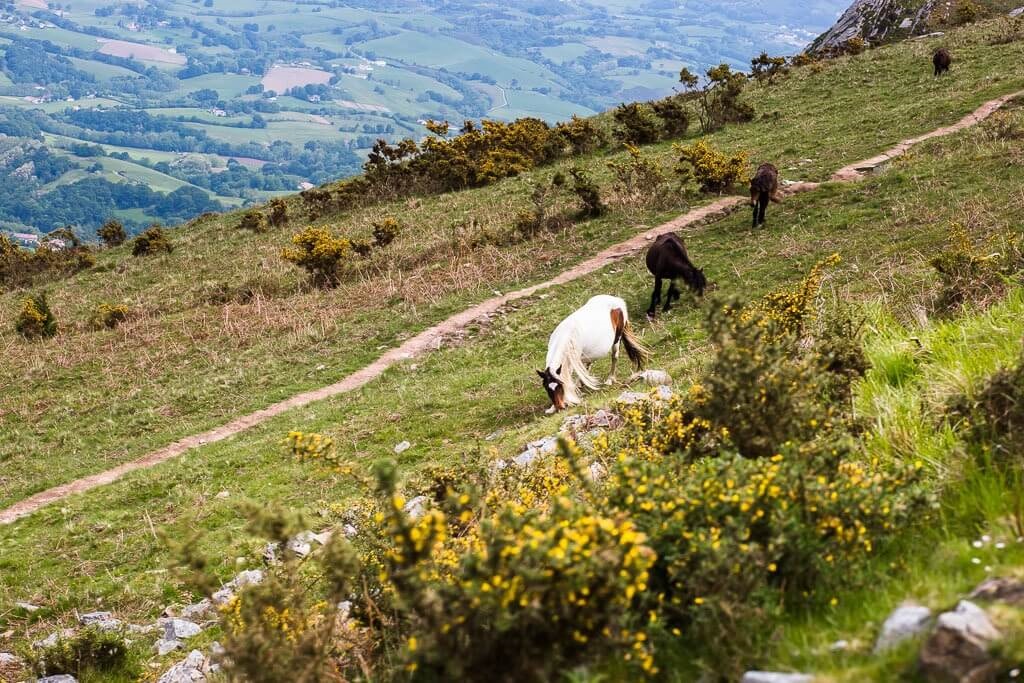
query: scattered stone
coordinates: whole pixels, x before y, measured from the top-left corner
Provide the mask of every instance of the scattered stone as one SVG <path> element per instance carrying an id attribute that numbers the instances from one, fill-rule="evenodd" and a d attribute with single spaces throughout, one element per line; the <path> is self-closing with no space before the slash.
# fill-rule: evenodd
<path id="1" fill-rule="evenodd" d="M 230 492 L 226 490 L 224 490 L 216 494 L 215 498 L 218 499 L 226 499 L 230 497 Z"/>
<path id="2" fill-rule="evenodd" d="M 656 386 L 655 393 L 655 398 L 666 403 L 674 398 L 675 394 L 669 386 L 665 385 Z"/>
<path id="3" fill-rule="evenodd" d="M 649 369 L 641 372 L 638 372 L 631 376 L 627 383 L 632 384 L 639 381 L 643 381 L 650 386 L 671 385 L 673 380 L 665 370 Z"/>
<path id="4" fill-rule="evenodd" d="M 231 600 L 237 590 L 241 589 L 249 585 L 259 584 L 263 581 L 264 575 L 262 571 L 258 570 L 246 570 L 237 575 L 233 580 L 229 582 L 220 590 L 213 594 L 212 599 L 214 605 L 220 606 Z"/>
<path id="5" fill-rule="evenodd" d="M 184 648 L 184 644 L 181 640 L 170 638 L 161 638 L 155 642 L 155 646 L 158 656 L 162 657 L 176 650 Z"/>
<path id="6" fill-rule="evenodd" d="M 44 649 L 52 647 L 57 644 L 58 641 L 64 639 L 69 639 L 75 635 L 75 631 L 72 629 L 63 629 L 63 630 L 52 633 L 44 639 L 32 642 L 32 647 L 39 649 Z"/>
<path id="7" fill-rule="evenodd" d="M 174 665 L 158 679 L 158 683 L 203 683 L 208 680 L 208 674 L 212 673 L 209 659 L 200 650 L 192 650 L 184 660 Z"/>
<path id="8" fill-rule="evenodd" d="M 742 676 L 741 683 L 812 683 L 814 677 L 808 674 L 753 671 L 748 671 Z"/>
<path id="9" fill-rule="evenodd" d="M 394 447 L 394 452 L 397 454 L 401 454 L 413 446 L 409 441 L 403 441 Z"/>
<path id="10" fill-rule="evenodd" d="M 840 653 L 845 652 L 850 649 L 850 642 L 844 639 L 834 642 L 829 648 L 830 652 L 835 653 Z"/>
<path id="11" fill-rule="evenodd" d="M 408 501 L 405 505 L 403 509 L 406 515 L 408 515 L 411 519 L 416 520 L 422 517 L 425 513 L 429 504 L 429 500 L 426 496 L 420 495 Z"/>
<path id="12" fill-rule="evenodd" d="M 607 474 L 606 468 L 600 462 L 592 462 L 588 468 L 587 473 L 591 481 L 598 482 L 602 480 Z"/>
<path id="13" fill-rule="evenodd" d="M 960 602 L 955 610 L 941 614 L 938 619 L 936 628 L 923 647 L 919 658 L 921 671 L 929 681 L 982 681 L 994 678 L 998 664 L 989 652 L 989 647 L 1001 637 L 983 609 L 966 600 Z"/>
<path id="14" fill-rule="evenodd" d="M 10 653 L 0 652 L 0 666 L 21 666 L 22 660 L 18 657 Z"/>
<path id="15" fill-rule="evenodd" d="M 931 610 L 923 606 L 912 604 L 905 604 L 894 610 L 884 622 L 874 649 L 875 653 L 880 653 L 888 650 L 911 638 L 923 633 L 927 628 L 932 616 Z"/>
<path id="16" fill-rule="evenodd" d="M 487 435 L 484 440 L 489 442 L 497 439 L 502 436 L 506 429 L 499 429 Z"/>
<path id="17" fill-rule="evenodd" d="M 1018 605 L 1024 603 L 1024 582 L 1008 578 L 994 578 L 987 580 L 981 584 L 970 594 L 969 598 L 991 601 L 997 601 L 1012 605 Z"/>
<path id="18" fill-rule="evenodd" d="M 201 619 L 208 615 L 213 609 L 213 604 L 209 599 L 205 598 L 198 602 L 183 608 L 180 615 L 183 619 L 192 620 Z"/>
<path id="19" fill-rule="evenodd" d="M 164 638 L 169 640 L 176 639 L 185 639 L 190 638 L 200 633 L 202 629 L 198 624 L 181 618 L 172 617 L 166 618 L 158 619 L 157 624 L 164 629 Z"/>
<path id="20" fill-rule="evenodd" d="M 358 529 L 354 525 L 350 524 L 345 524 L 342 529 L 343 534 L 347 538 L 352 538 L 358 535 Z"/>
<path id="21" fill-rule="evenodd" d="M 17 602 L 15 606 L 29 613 L 33 613 L 41 609 L 39 606 L 30 603 L 24 602 Z"/>
<path id="22" fill-rule="evenodd" d="M 648 395 L 644 393 L 632 391 L 625 391 L 616 398 L 616 403 L 623 405 L 630 406 L 642 403 L 647 400 Z"/>
<path id="23" fill-rule="evenodd" d="M 262 557 L 265 562 L 270 565 L 276 564 L 278 561 L 278 552 L 280 545 L 274 542 L 269 542 L 265 547 Z M 223 591 L 219 591 L 213 595 L 215 599 Z"/>
<path id="24" fill-rule="evenodd" d="M 312 534 L 308 531 L 304 531 L 287 541 L 286 546 L 287 550 L 299 557 L 305 557 L 309 555 L 312 549 Z"/>
<path id="25" fill-rule="evenodd" d="M 37 683 L 77 683 L 77 679 L 71 675 L 63 674 L 59 674 L 61 675 L 49 676 L 37 679 Z"/>
<path id="26" fill-rule="evenodd" d="M 543 455 L 547 455 L 555 453 L 558 448 L 558 438 L 554 436 L 549 436 L 529 443 L 523 451 L 512 460 L 518 467 L 526 467 L 530 465 Z"/>
<path id="27" fill-rule="evenodd" d="M 98 611 L 80 615 L 79 620 L 80 624 L 86 626 L 101 622 L 105 622 L 111 620 L 113 617 L 112 613 L 107 611 Z"/>
<path id="28" fill-rule="evenodd" d="M 1014 9 L 1009 12 L 1009 17 L 1016 17 L 1024 15 L 1024 7 L 1020 7 Z"/>

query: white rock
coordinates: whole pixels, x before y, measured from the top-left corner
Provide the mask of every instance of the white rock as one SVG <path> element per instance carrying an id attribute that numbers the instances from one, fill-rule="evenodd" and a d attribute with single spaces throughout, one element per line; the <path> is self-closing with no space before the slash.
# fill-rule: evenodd
<path id="1" fill-rule="evenodd" d="M 342 529 L 342 531 L 346 538 L 352 538 L 358 535 L 358 529 L 354 525 L 350 524 L 345 524 Z"/>
<path id="2" fill-rule="evenodd" d="M 406 515 L 408 515 L 411 519 L 416 520 L 424 516 L 429 505 L 429 499 L 425 496 L 421 495 L 413 498 L 406 503 L 403 509 Z"/>
<path id="3" fill-rule="evenodd" d="M 908 604 L 899 607 L 890 614 L 883 624 L 875 646 L 875 652 L 880 653 L 890 649 L 903 642 L 918 635 L 926 630 L 932 615 L 931 610 L 923 606 L 912 604 Z"/>
<path id="4" fill-rule="evenodd" d="M 590 479 L 592 481 L 598 482 L 604 479 L 607 474 L 606 468 L 599 462 L 595 462 L 590 464 L 587 472 Z"/>
<path id="5" fill-rule="evenodd" d="M 628 406 L 639 404 L 647 400 L 648 396 L 644 393 L 632 391 L 625 391 L 616 398 L 616 403 Z"/>
<path id="6" fill-rule="evenodd" d="M 190 620 L 201 619 L 213 610 L 213 603 L 208 599 L 205 598 L 200 601 L 191 605 L 184 607 L 181 611 L 181 617 Z"/>
<path id="7" fill-rule="evenodd" d="M 10 653 L 0 652 L 0 666 L 22 666 L 22 660 L 18 657 Z"/>
<path id="8" fill-rule="evenodd" d="M 305 531 L 288 540 L 286 547 L 291 552 L 300 557 L 305 557 L 309 555 L 312 549 L 312 536 L 311 532 Z"/>
<path id="9" fill-rule="evenodd" d="M 748 671 L 742 676 L 741 683 L 812 683 L 814 677 L 810 675 L 797 673 L 787 673 L 756 671 Z"/>
<path id="10" fill-rule="evenodd" d="M 1024 12 L 1024 7 L 1020 7 L 1014 9 L 1009 12 L 1009 17 L 1014 17 L 1021 16 Z"/>
<path id="11" fill-rule="evenodd" d="M 226 499 L 230 497 L 230 492 L 226 490 L 224 490 L 216 494 L 215 498 L 220 499 Z"/>
<path id="12" fill-rule="evenodd" d="M 995 680 L 997 664 L 990 652 L 992 645 L 1002 637 L 989 619 L 985 611 L 970 601 L 961 601 L 954 610 L 940 615 L 935 630 L 922 647 L 919 657 L 920 668 L 926 681 L 980 681 Z"/>
<path id="13" fill-rule="evenodd" d="M 71 638 L 75 635 L 75 631 L 72 629 L 66 629 L 52 633 L 44 639 L 33 642 L 32 646 L 35 648 L 43 649 L 51 647 L 57 644 L 58 640 Z"/>
<path id="14" fill-rule="evenodd" d="M 157 625 L 163 628 L 164 636 L 167 640 L 178 639 L 185 639 L 193 637 L 201 632 L 202 628 L 196 623 L 180 618 L 171 617 L 167 618 L 158 619 Z"/>
<path id="15" fill-rule="evenodd" d="M 672 385 L 672 378 L 665 370 L 649 369 L 636 373 L 630 377 L 628 384 L 632 384 L 639 381 L 643 381 L 650 386 Z"/>
<path id="16" fill-rule="evenodd" d="M 963 599 L 958 604 L 954 611 L 946 612 L 939 616 L 936 629 L 950 629 L 961 633 L 970 639 L 978 641 L 993 641 L 1000 638 L 1000 634 L 993 625 L 984 610 L 972 602 Z"/>
<path id="17" fill-rule="evenodd" d="M 655 388 L 655 398 L 661 401 L 667 402 L 673 399 L 675 395 L 671 387 L 665 385 L 661 385 Z"/>
<path id="18" fill-rule="evenodd" d="M 396 454 L 400 454 L 411 448 L 412 444 L 408 441 L 402 441 L 394 447 L 394 451 Z"/>
<path id="19" fill-rule="evenodd" d="M 183 648 L 184 644 L 181 640 L 170 638 L 161 638 L 155 642 L 155 646 L 158 656 L 164 656 L 176 650 Z"/>
<path id="20" fill-rule="evenodd" d="M 77 679 L 71 675 L 61 674 L 60 675 L 50 676 L 38 679 L 37 683 L 77 683 Z"/>
<path id="21" fill-rule="evenodd" d="M 829 652 L 838 653 L 847 651 L 850 647 L 849 641 L 845 640 L 838 640 L 832 644 L 829 649 L 831 651 Z"/>
<path id="22" fill-rule="evenodd" d="M 203 683 L 208 680 L 207 675 L 210 671 L 210 662 L 199 650 L 192 650 L 184 660 L 174 665 L 158 679 L 158 683 Z"/>
<path id="23" fill-rule="evenodd" d="M 14 604 L 19 608 L 29 613 L 33 613 L 41 609 L 39 606 L 30 603 L 24 602 L 18 602 Z"/>

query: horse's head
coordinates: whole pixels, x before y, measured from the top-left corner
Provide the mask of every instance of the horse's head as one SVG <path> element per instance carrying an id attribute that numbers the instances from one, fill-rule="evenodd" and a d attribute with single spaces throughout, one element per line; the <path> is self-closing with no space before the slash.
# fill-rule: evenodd
<path id="1" fill-rule="evenodd" d="M 688 284 L 693 293 L 700 297 L 703 297 L 708 286 L 707 279 L 704 273 L 703 269 L 694 268 Z"/>
<path id="2" fill-rule="evenodd" d="M 555 372 L 551 372 L 550 368 L 536 371 L 541 380 L 542 384 L 550 399 L 553 407 L 555 411 L 560 411 L 566 408 L 564 385 L 561 379 L 557 376 L 561 374 L 561 365 Z"/>

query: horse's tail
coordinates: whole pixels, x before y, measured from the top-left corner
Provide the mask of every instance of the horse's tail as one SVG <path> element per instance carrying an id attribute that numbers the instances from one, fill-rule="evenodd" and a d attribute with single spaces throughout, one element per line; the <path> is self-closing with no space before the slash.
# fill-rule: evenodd
<path id="1" fill-rule="evenodd" d="M 651 356 L 651 352 L 644 346 L 639 341 L 635 336 L 628 320 L 624 322 L 621 335 L 621 339 L 625 347 L 627 354 L 634 366 L 638 371 L 643 369 Z"/>

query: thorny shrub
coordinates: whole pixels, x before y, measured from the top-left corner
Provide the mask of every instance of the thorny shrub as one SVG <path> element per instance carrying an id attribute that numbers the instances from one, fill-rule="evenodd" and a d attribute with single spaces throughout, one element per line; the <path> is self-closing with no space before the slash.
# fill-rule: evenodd
<path id="1" fill-rule="evenodd" d="M 615 111 L 613 116 L 617 126 L 614 132 L 615 137 L 624 144 L 633 146 L 649 144 L 657 141 L 660 136 L 661 125 L 652 107 L 646 103 L 633 102 L 629 104 L 622 104 Z"/>
<path id="2" fill-rule="evenodd" d="M 129 311 L 128 307 L 124 305 L 114 305 L 107 303 L 100 303 L 93 311 L 90 320 L 90 324 L 95 329 L 113 329 L 128 319 Z"/>
<path id="3" fill-rule="evenodd" d="M 270 223 L 267 217 L 260 211 L 256 209 L 250 209 L 243 214 L 238 225 L 238 229 L 248 230 L 255 233 L 266 233 L 269 229 Z"/>
<path id="4" fill-rule="evenodd" d="M 599 186 L 583 168 L 574 167 L 569 172 L 573 180 L 572 191 L 580 203 L 581 207 L 578 216 L 583 219 L 600 217 L 608 210 L 602 200 Z"/>
<path id="5" fill-rule="evenodd" d="M 274 198 L 268 204 L 268 219 L 271 225 L 276 228 L 284 227 L 289 222 L 288 206 L 285 200 L 281 198 Z"/>
<path id="6" fill-rule="evenodd" d="M 702 130 L 705 134 L 713 132 L 730 123 L 744 123 L 754 119 L 754 111 L 751 105 L 741 100 L 748 76 L 740 72 L 735 72 L 725 63 L 707 70 L 705 84 L 700 88 L 698 77 L 685 68 L 680 71 L 680 81 L 697 104 L 697 111 Z"/>
<path id="7" fill-rule="evenodd" d="M 556 184 L 536 184 L 531 191 L 530 198 L 531 204 L 530 208 L 517 214 L 513 223 L 514 241 L 529 240 L 545 232 L 555 232 L 569 226 L 569 221 L 555 209 L 554 202 L 557 188 Z"/>
<path id="8" fill-rule="evenodd" d="M 785 57 L 781 56 L 770 57 L 766 52 L 762 52 L 759 56 L 751 60 L 751 76 L 761 83 L 773 84 L 776 78 L 780 76 L 785 75 L 788 71 L 787 61 Z"/>
<path id="9" fill-rule="evenodd" d="M 110 247 L 118 246 L 124 243 L 128 237 L 122 223 L 115 219 L 110 219 L 97 229 L 97 235 L 101 240 L 105 246 Z"/>
<path id="10" fill-rule="evenodd" d="M 356 503 L 354 553 L 341 540 L 309 558 L 304 579 L 269 582 L 256 594 L 243 593 L 226 613 L 225 646 L 235 666 L 233 678 L 259 680 L 268 666 L 305 672 L 331 658 L 323 678 L 363 676 L 379 680 L 551 680 L 571 668 L 617 658 L 652 676 L 657 673 L 656 645 L 676 636 L 692 641 L 706 668 L 728 677 L 749 660 L 751 634 L 766 633 L 764 617 L 791 604 L 825 605 L 831 596 L 832 577 L 849 577 L 897 530 L 916 518 L 927 499 L 915 482 L 920 465 L 868 462 L 820 396 L 808 391 L 783 401 L 805 425 L 758 442 L 757 454 L 744 448 L 729 426 L 741 410 L 756 433 L 771 434 L 780 412 L 764 408 L 758 391 L 738 407 L 715 398 L 715 393 L 752 381 L 748 368 L 780 367 L 755 356 L 792 354 L 790 377 L 815 387 L 828 384 L 812 374 L 827 371 L 815 352 L 772 330 L 785 315 L 763 327 L 764 305 L 744 318 L 737 307 L 711 323 L 751 332 L 750 358 L 716 360 L 710 378 L 669 402 L 652 401 L 626 409 L 624 430 L 596 437 L 587 457 L 571 441 L 560 442 L 560 457 L 542 458 L 527 468 L 449 468 L 432 474 L 421 488 L 430 501 L 413 514 L 399 488 L 394 464 L 377 465 L 373 497 Z M 350 477 L 354 474 L 329 437 L 292 432 L 287 439 L 292 455 Z M 339 620 L 333 606 L 342 599 L 351 603 L 348 618 Z M 587 459 L 603 464 L 604 477 L 587 476 Z M 313 624 L 336 636 L 301 639 Z M 279 572 L 295 577 L 291 558 Z M 272 541 L 287 538 L 278 523 Z"/>
<path id="11" fill-rule="evenodd" d="M 620 205 L 637 208 L 656 206 L 663 204 L 668 198 L 668 177 L 655 158 L 643 155 L 640 149 L 628 143 L 626 149 L 628 156 L 622 162 L 612 161 L 607 164 L 614 176 L 612 191 L 615 201 Z"/>
<path id="12" fill-rule="evenodd" d="M 282 249 L 282 258 L 306 270 L 314 286 L 322 288 L 336 287 L 340 281 L 340 270 L 343 263 L 352 252 L 351 242 L 347 239 L 334 236 L 328 229 L 320 227 L 308 227 L 292 236 L 293 247 Z"/>
<path id="13" fill-rule="evenodd" d="M 378 248 L 384 248 L 390 245 L 402 231 L 402 226 L 400 222 L 392 216 L 387 216 L 382 219 L 372 223 L 372 233 L 374 246 Z"/>
<path id="14" fill-rule="evenodd" d="M 940 315 L 953 315 L 967 306 L 986 307 L 1003 298 L 1011 278 L 1018 277 L 1024 266 L 1024 247 L 1019 236 L 998 235 L 988 243 L 985 251 L 973 243 L 963 225 L 951 225 L 947 248 L 929 262 L 939 275 L 939 288 L 932 308 Z"/>
<path id="15" fill-rule="evenodd" d="M 11 288 L 30 286 L 38 280 L 50 280 L 69 276 L 92 267 L 97 263 L 90 247 L 81 244 L 62 247 L 57 245 L 53 240 L 43 240 L 39 247 L 33 251 L 20 247 L 4 235 L 0 235 L 0 285 Z"/>
<path id="16" fill-rule="evenodd" d="M 675 149 L 681 159 L 676 171 L 686 181 L 693 180 L 698 184 L 702 191 L 710 193 L 721 193 L 729 190 L 746 171 L 748 166 L 748 156 L 745 151 L 731 156 L 714 148 L 706 139 L 701 139 L 688 146 L 676 145 Z"/>
<path id="17" fill-rule="evenodd" d="M 68 638 L 58 638 L 55 644 L 33 653 L 31 665 L 36 674 L 43 676 L 52 676 L 67 675 L 79 677 L 86 673 L 107 672 L 125 668 L 128 658 L 128 645 L 120 634 L 93 628 L 87 628 Z"/>
<path id="18" fill-rule="evenodd" d="M 960 421 L 967 441 L 993 455 L 996 462 L 1013 464 L 1019 467 L 1023 463 L 1021 456 L 1024 451 L 1024 351 L 1013 366 L 999 369 L 988 378 L 976 395 L 959 397 L 952 402 L 949 413 L 952 418 Z"/>
<path id="19" fill-rule="evenodd" d="M 689 128 L 690 122 L 690 112 L 685 103 L 685 97 L 681 95 L 674 95 L 651 103 L 652 110 L 661 121 L 661 137 L 670 139 L 683 136 Z"/>
<path id="20" fill-rule="evenodd" d="M 52 337 L 57 334 L 57 323 L 56 318 L 49 306 L 45 294 L 40 293 L 23 299 L 20 310 L 15 320 L 15 330 L 19 335 L 28 340 L 32 340 Z"/>
<path id="21" fill-rule="evenodd" d="M 570 148 L 572 155 L 577 156 L 587 154 L 606 146 L 608 142 L 604 132 L 590 120 L 574 115 L 569 121 L 556 124 L 555 133 L 560 136 Z"/>
<path id="22" fill-rule="evenodd" d="M 173 250 L 173 246 L 165 230 L 160 225 L 153 225 L 135 238 L 132 243 L 132 252 L 133 256 L 143 256 L 161 253 L 171 253 Z"/>

